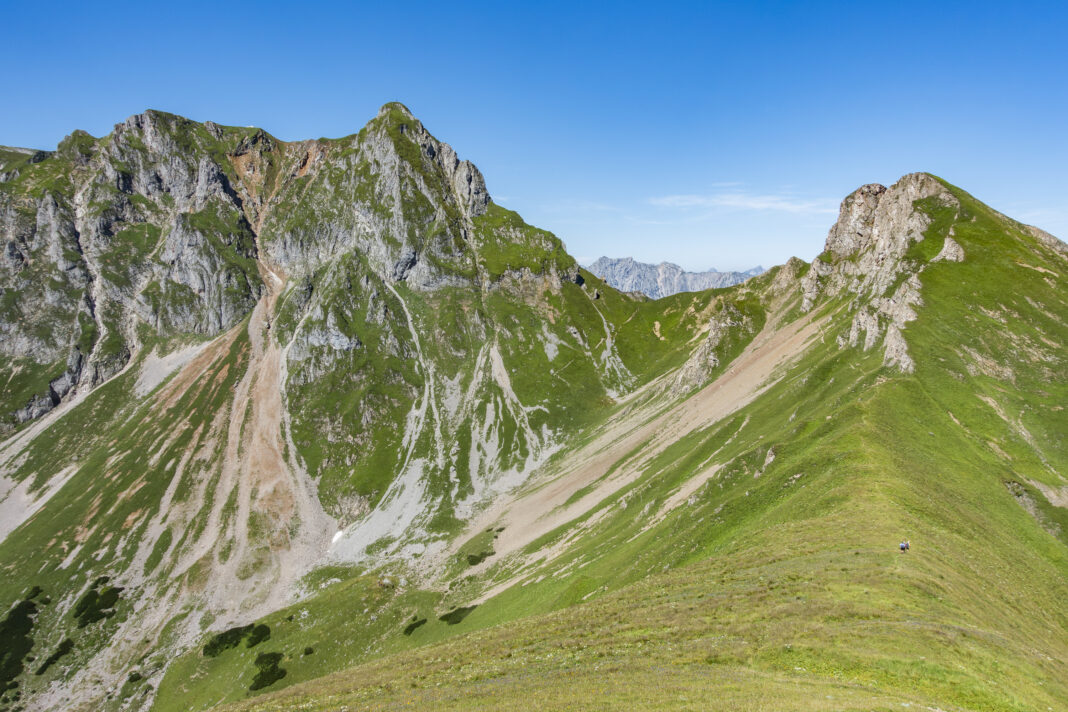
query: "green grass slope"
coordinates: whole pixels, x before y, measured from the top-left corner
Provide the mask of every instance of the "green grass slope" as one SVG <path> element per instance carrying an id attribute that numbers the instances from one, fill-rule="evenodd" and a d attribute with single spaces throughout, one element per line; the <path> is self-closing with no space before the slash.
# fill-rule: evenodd
<path id="1" fill-rule="evenodd" d="M 0 543 L 0 605 L 6 609 L 1 640 L 12 651 L 2 663 L 0 711 L 61 704 L 72 709 L 134 709 L 156 703 L 201 708 L 330 673 L 382 654 L 453 636 L 464 629 L 467 582 L 446 596 L 449 579 L 465 580 L 480 542 L 468 543 L 462 556 L 448 562 L 443 580 L 409 584 L 388 547 L 402 545 L 387 535 L 366 542 L 368 556 L 357 566 L 327 566 L 305 578 L 303 602 L 254 621 L 250 609 L 278 592 L 270 587 L 287 569 L 277 562 L 307 525 L 251 466 L 241 482 L 234 473 L 255 442 L 257 405 L 242 395 L 261 383 L 257 339 L 271 339 L 288 358 L 282 405 L 292 416 L 292 439 L 277 442 L 283 457 L 308 469 L 319 500 L 344 528 L 380 502 L 406 462 L 423 460 L 424 505 L 407 538 L 449 542 L 465 530 L 459 504 L 504 472 L 516 479 L 533 454 L 577 440 L 621 410 L 616 397 L 682 363 L 713 311 L 727 308 L 734 294 L 711 292 L 652 302 L 625 296 L 579 270 L 558 239 L 491 203 L 465 233 L 430 152 L 413 152 L 409 133 L 392 130 L 413 120 L 396 109 L 372 123 L 369 130 L 390 130 L 390 142 L 376 144 L 388 169 L 396 151 L 404 157 L 384 178 L 345 164 L 298 177 L 302 158 L 371 139 L 283 144 L 258 131 L 206 126 L 157 112 L 146 113 L 187 161 L 208 157 L 242 194 L 240 215 L 228 202 L 205 210 L 175 212 L 167 191 L 147 199 L 130 186 L 116 194 L 104 185 L 93 210 L 118 214 L 100 265 L 109 283 L 124 289 L 154 260 L 168 232 L 194 230 L 234 268 L 260 283 L 273 264 L 259 249 L 284 244 L 317 247 L 326 207 L 349 206 L 331 181 L 343 179 L 370 211 L 388 212 L 373 192 L 393 174 L 403 176 L 404 198 L 393 205 L 412 223 L 404 236 L 440 273 L 442 283 L 421 289 L 389 275 L 362 244 L 345 244 L 327 260 L 286 275 L 266 330 L 258 331 L 249 316 L 221 336 L 173 333 L 159 322 L 197 313 L 181 296 L 181 284 L 144 283 L 137 298 L 157 322 L 138 316 L 121 331 L 110 321 L 102 340 L 91 318 L 83 327 L 86 354 L 106 343 L 123 351 L 129 367 L 48 423 L 23 426 L 27 445 L 4 450 L 3 475 L 43 505 Z M 142 175 L 159 159 L 142 132 L 120 130 L 99 140 L 77 132 L 53 155 L 6 184 L 20 200 L 55 177 L 68 188 L 117 150 L 124 176 Z M 203 354 L 151 394 L 138 393 L 142 366 L 196 342 Z M 64 368 L 4 362 L 5 398 L 16 405 Z M 234 622 L 238 645 L 202 647 Z M 406 429 L 422 402 L 424 425 L 405 443 Z M 239 632 L 254 624 L 271 631 L 252 645 Z M 118 319 L 117 296 L 104 311 Z"/>
<path id="2" fill-rule="evenodd" d="M 130 396 L 137 378 L 134 368 L 96 390 L 52 427 L 49 437 L 41 437 L 26 446 L 14 474 L 41 487 L 64 472 L 70 477 L 39 511 L 0 543 L 0 601 L 27 600 L 27 591 L 40 590 L 38 610 L 24 634 L 29 644 L 20 668 L 2 682 L 8 688 L 0 697 L 0 710 L 23 710 L 22 701 L 46 692 L 52 683 L 67 678 L 112 647 L 123 676 L 166 664 L 164 649 L 173 642 L 172 620 L 158 619 L 143 640 L 124 640 L 126 647 L 118 652 L 114 641 L 133 619 L 152 614 L 144 606 L 186 591 L 202 592 L 209 562 L 178 566 L 177 552 L 190 547 L 203 531 L 211 502 L 192 501 L 195 479 L 218 465 L 222 455 L 209 440 L 216 414 L 225 414 L 248 357 L 247 339 L 224 339 L 208 375 L 164 405 L 140 402 Z M 153 520 L 162 518 L 168 506 L 175 510 L 204 508 L 195 527 L 154 529 Z M 195 473 L 187 472 L 181 482 L 173 481 L 174 468 L 191 449 L 200 451 Z M 144 685 L 134 685 L 109 698 L 114 706 L 145 693 Z M 63 653 L 49 665 L 41 665 L 52 653 Z M 82 685 L 98 685 L 100 681 L 83 679 Z M 3 646 L 12 643 L 5 630 Z"/>
<path id="3" fill-rule="evenodd" d="M 921 267 L 923 305 L 904 331 L 917 370 L 907 375 L 884 366 L 881 352 L 838 347 L 856 306 L 838 298 L 816 307 L 828 317 L 819 340 L 760 397 L 730 417 L 684 436 L 650 461 L 640 478 L 602 503 L 561 554 L 530 571 L 525 580 L 452 621 L 439 618 L 474 597 L 462 581 L 439 601 L 408 599 L 391 622 L 394 637 L 371 646 L 360 666 L 314 681 L 298 636 L 277 646 L 296 686 L 236 705 L 232 709 L 499 709 L 537 704 L 547 709 L 839 709 L 1058 710 L 1068 701 L 1068 515 L 1051 501 L 1064 491 L 1066 398 L 1064 256 L 1025 229 L 950 186 L 961 207 L 948 215 L 923 202 L 915 207 L 933 213 L 931 227 L 910 254 L 910 269 Z M 721 469 L 684 504 L 657 517 L 672 494 L 711 462 Z M 949 232 L 965 251 L 965 261 L 931 263 Z M 547 547 L 569 533 L 561 530 L 533 547 Z M 896 544 L 907 537 L 913 549 L 901 555 Z"/>
<path id="4" fill-rule="evenodd" d="M 254 622 L 270 626 L 271 640 L 253 649 L 239 646 L 214 656 L 204 655 L 200 646 L 180 656 L 169 668 L 155 701 L 156 710 L 202 709 L 260 692 L 250 688 L 258 670 L 255 660 L 265 651 L 283 653 L 285 674 L 268 689 L 277 689 L 315 678 L 385 654 L 420 647 L 479 627 L 569 605 L 597 588 L 583 581 L 554 580 L 525 593 L 511 592 L 468 613 L 469 598 L 487 579 L 469 577 L 470 559 L 492 548 L 492 532 L 462 545 L 437 582 L 409 583 L 410 574 L 398 563 L 383 568 L 328 566 L 311 574 L 304 583 L 310 594 L 300 602 Z M 429 296 L 402 292 L 423 331 L 422 348 L 449 377 L 473 367 L 460 356 L 479 352 L 477 343 L 455 345 L 464 331 L 449 326 L 457 311 L 480 312 L 480 318 L 494 325 L 515 392 L 523 403 L 545 404 L 529 418 L 535 428 L 544 423 L 567 436 L 566 442 L 580 442 L 622 409 L 605 392 L 604 375 L 579 350 L 561 345 L 561 354 L 549 360 L 539 340 L 543 329 L 554 332 L 564 344 L 570 327 L 586 334 L 590 352 L 600 353 L 606 339 L 601 314 L 613 326 L 622 359 L 637 385 L 684 361 L 689 340 L 716 306 L 733 301 L 734 292 L 716 291 L 670 297 L 658 302 L 630 299 L 584 273 L 585 285 L 565 284 L 558 290 L 536 287 L 520 296 L 503 288 L 483 296 L 447 289 Z M 463 532 L 462 523 L 450 517 L 449 481 L 431 481 L 432 492 L 443 501 L 440 521 L 455 537 Z M 625 570 L 613 585 L 643 578 L 652 569 L 655 553 L 650 551 L 643 567 Z M 456 430 L 461 455 L 466 454 L 472 436 L 469 419 Z M 653 323 L 660 320 L 663 340 L 655 335 Z M 522 436 L 513 432 L 517 448 L 523 448 Z M 599 564 L 606 569 L 618 563 L 618 558 Z"/>
<path id="5" fill-rule="evenodd" d="M 40 200 L 66 215 L 74 185 L 90 184 L 88 209 L 105 224 L 92 251 L 63 258 L 99 269 L 96 306 L 82 304 L 89 282 L 48 280 L 58 267 L 30 260 L 13 272 L 0 310 L 13 331 L 92 355 L 108 374 L 133 361 L 21 449 L 4 442 L 4 477 L 50 499 L 0 544 L 0 712 L 34 708 L 200 710 L 228 704 L 240 709 L 485 708 L 570 708 L 1059 710 L 1068 692 L 1068 485 L 1065 248 L 945 184 L 953 200 L 914 202 L 930 225 L 903 257 L 884 298 L 919 278 L 921 305 L 903 328 L 914 373 L 887 366 L 881 348 L 845 347 L 858 311 L 878 312 L 877 295 L 853 292 L 834 270 L 864 263 L 829 249 L 817 270 L 795 260 L 736 287 L 648 300 L 620 293 L 578 267 L 557 238 L 487 200 L 474 167 L 439 159 L 452 154 L 400 105 L 390 104 L 361 133 L 342 139 L 283 144 L 261 131 L 218 127 L 152 111 L 101 140 L 76 132 L 52 155 L 0 149 L 0 203 L 10 206 L 14 233 L 31 235 Z M 309 523 L 276 496 L 267 465 L 236 469 L 259 443 L 251 434 L 281 407 L 291 416 L 264 436 L 285 468 L 308 470 L 314 494 L 348 536 L 401 495 L 420 490 L 399 528 L 379 529 L 301 579 L 297 596 L 271 588 Z M 599 501 L 516 544 L 506 516 L 476 526 L 470 518 L 502 491 L 496 478 L 511 478 L 515 506 L 538 506 L 538 492 L 560 488 L 549 517 L 597 495 Z M 770 338 L 808 326 L 813 338 L 780 364 L 758 395 L 728 408 L 705 396 L 738 375 Z M 207 203 L 176 210 L 172 193 L 134 190 L 174 151 L 221 187 Z M 0 364 L 2 418 L 62 375 L 68 364 L 5 357 Z M 207 302 L 161 271 L 159 250 L 176 233 L 199 238 L 190 262 L 223 280 Z M 138 373 L 151 352 L 211 339 L 198 363 L 146 397 L 137 393 Z M 621 422 L 664 427 L 608 443 L 603 469 L 577 485 L 567 478 Z M 64 298 L 35 321 L 25 311 L 43 288 Z M 831 294 L 802 309 L 805 274 Z M 964 261 L 933 261 L 951 236 L 964 249 Z M 261 341 L 277 349 L 283 370 L 266 369 Z M 708 408 L 693 428 L 674 427 L 696 407 Z M 146 144 L 143 122 L 155 123 L 164 141 Z"/>

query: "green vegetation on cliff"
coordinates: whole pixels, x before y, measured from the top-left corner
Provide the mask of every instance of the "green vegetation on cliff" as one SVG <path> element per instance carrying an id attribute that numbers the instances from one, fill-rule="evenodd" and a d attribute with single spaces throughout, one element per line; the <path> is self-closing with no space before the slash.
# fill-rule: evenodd
<path id="1" fill-rule="evenodd" d="M 503 707 L 679 709 L 943 709 L 1044 710 L 1068 699 L 1068 516 L 1064 507 L 1068 384 L 1064 245 L 991 210 L 964 192 L 925 174 L 865 194 L 883 205 L 853 224 L 844 212 L 818 263 L 791 262 L 734 287 L 651 300 L 619 292 L 577 266 L 558 238 L 490 201 L 480 174 L 395 103 L 357 134 L 341 139 L 285 143 L 259 130 L 201 124 L 157 111 L 133 117 L 101 140 L 76 131 L 51 155 L 0 149 L 0 230 L 12 246 L 0 282 L 0 396 L 12 438 L 0 444 L 0 475 L 18 524 L 0 542 L 2 710 L 58 700 L 82 709 L 321 709 L 411 706 L 446 709 Z M 16 425 L 14 412 L 55 391 L 64 404 L 36 426 Z"/>

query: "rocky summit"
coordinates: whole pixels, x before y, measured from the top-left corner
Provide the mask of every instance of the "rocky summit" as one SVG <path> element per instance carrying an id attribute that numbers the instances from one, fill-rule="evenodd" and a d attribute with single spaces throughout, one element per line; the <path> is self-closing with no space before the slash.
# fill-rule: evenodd
<path id="1" fill-rule="evenodd" d="M 846 198 L 818 258 L 794 259 L 731 286 L 701 282 L 669 265 L 598 262 L 635 282 L 581 269 L 556 237 L 492 202 L 481 172 L 432 135 L 402 104 L 389 103 L 358 134 L 286 143 L 259 129 L 228 127 L 150 110 L 128 119 L 102 138 L 75 131 L 52 152 L 0 147 L 0 601 L 0 710 L 269 710 L 542 708 L 1063 710 L 1068 692 L 1068 478 L 1067 247 L 1056 237 L 1010 219 L 937 176 L 915 172 L 889 186 L 865 185 Z"/>
<path id="2" fill-rule="evenodd" d="M 665 262 L 655 265 L 638 262 L 629 257 L 616 259 L 603 256 L 588 266 L 589 271 L 620 291 L 627 292 L 639 292 L 655 299 L 683 292 L 699 291 L 736 285 L 766 271 L 760 266 L 741 272 L 720 272 L 713 269 L 702 272 L 688 272 L 676 264 Z"/>

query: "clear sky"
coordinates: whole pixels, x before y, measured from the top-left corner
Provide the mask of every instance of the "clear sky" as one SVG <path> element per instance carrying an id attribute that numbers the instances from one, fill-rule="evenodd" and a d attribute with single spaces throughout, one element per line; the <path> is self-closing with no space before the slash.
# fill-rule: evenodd
<path id="1" fill-rule="evenodd" d="M 819 252 L 840 200 L 863 182 L 886 183 L 919 169 L 936 173 L 1013 217 L 1068 237 L 1068 2 L 918 2 L 556 3 L 372 2 L 228 3 L 0 2 L 2 93 L 0 144 L 51 148 L 76 127 L 100 136 L 128 115 L 151 107 L 230 125 L 257 125 L 285 140 L 353 134 L 388 100 L 402 100 L 435 135 L 481 167 L 495 200 L 559 235 L 582 262 L 604 254 L 676 262 L 690 269 L 734 269 L 781 263 L 792 254 L 809 260 Z"/>

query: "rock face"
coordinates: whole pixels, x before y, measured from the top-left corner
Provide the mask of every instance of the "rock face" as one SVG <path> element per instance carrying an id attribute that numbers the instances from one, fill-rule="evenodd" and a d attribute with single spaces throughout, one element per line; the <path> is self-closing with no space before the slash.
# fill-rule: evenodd
<path id="1" fill-rule="evenodd" d="M 479 169 L 436 138 L 401 104 L 389 103 L 358 133 L 342 138 L 286 143 L 258 129 L 202 124 L 153 110 L 131 117 L 100 140 L 78 131 L 45 157 L 26 151 L 0 150 L 0 239 L 5 244 L 0 270 L 0 372 L 0 422 L 9 430 L 102 383 L 154 350 L 166 352 L 224 334 L 249 339 L 257 359 L 275 358 L 267 346 L 276 345 L 288 451 L 318 484 L 322 507 L 343 527 L 359 524 L 335 542 L 336 558 L 360 562 L 378 541 L 377 557 L 405 555 L 410 540 L 430 541 L 454 516 L 468 514 L 495 492 L 516 485 L 556 447 L 561 419 L 587 401 L 625 390 L 632 376 L 622 364 L 608 324 L 582 288 L 578 267 L 557 238 L 492 203 Z M 513 387 L 510 375 L 531 357 L 528 344 L 545 341 L 545 355 L 563 347 L 574 357 L 560 363 L 591 388 L 577 394 L 551 372 L 551 362 L 525 368 L 538 376 Z M 585 321 L 575 321 L 571 307 L 543 325 L 543 315 L 561 309 L 561 301 L 581 304 Z M 265 335 L 242 323 L 266 324 Z"/>
<path id="2" fill-rule="evenodd" d="M 93 430 L 65 430 L 70 416 L 23 429 L 0 448 L 0 477 L 31 483 L 69 470 L 84 484 L 83 515 L 60 517 L 58 541 L 78 541 L 68 557 L 52 559 L 53 571 L 98 569 L 140 593 L 147 607 L 125 623 L 116 640 L 143 641 L 180 611 L 199 611 L 173 630 L 173 644 L 189 645 L 207 623 L 221 627 L 283 604 L 309 566 L 331 562 L 365 566 L 432 560 L 470 517 L 495 497 L 516 487 L 559 448 L 562 438 L 592 405 L 600 409 L 635 383 L 620 355 L 606 296 L 583 288 L 578 266 L 558 239 L 492 202 L 479 170 L 429 133 L 404 106 L 390 102 L 359 133 L 339 138 L 285 143 L 258 129 L 203 124 L 153 110 L 131 117 L 100 139 L 75 131 L 52 154 L 0 148 L 0 428 L 10 432 L 77 396 L 90 396 L 71 412 L 92 412 Z M 39 708 L 67 708 L 103 696 L 131 650 L 118 643 L 34 699 Z M 67 611 L 80 592 L 64 583 L 53 589 Z M 697 320 L 690 316 L 676 334 L 683 344 Z M 35 457 L 11 457 L 24 444 Z M 640 304 L 613 291 L 611 300 Z M 65 528 L 89 522 L 79 535 Z"/>
<path id="3" fill-rule="evenodd" d="M 96 386 L 124 368 L 145 338 L 168 341 L 219 335 L 245 318 L 264 292 L 262 262 L 301 287 L 294 299 L 311 308 L 291 355 L 321 373 L 358 348 L 359 338 L 343 331 L 348 322 L 316 305 L 313 283 L 329 271 L 333 286 L 340 256 L 359 255 L 359 265 L 343 260 L 356 284 L 371 290 L 361 296 L 361 309 L 382 311 L 381 289 L 368 282 L 366 274 L 422 292 L 449 287 L 489 288 L 511 272 L 547 273 L 557 283 L 577 278 L 577 267 L 553 235 L 529 228 L 492 204 L 479 169 L 434 137 L 400 104 L 390 103 L 358 134 L 341 139 L 284 143 L 259 130 L 198 123 L 153 110 L 129 118 L 101 140 L 76 131 L 52 153 L 0 148 L 0 358 L 11 375 L 0 395 L 0 428 L 41 416 L 74 392 Z M 534 248 L 511 261 L 500 259 L 515 240 Z"/>
<path id="4" fill-rule="evenodd" d="M 959 208 L 959 202 L 939 180 L 923 172 L 905 176 L 889 188 L 875 184 L 862 186 L 843 201 L 837 221 L 829 232 L 823 254 L 816 258 L 802 281 L 802 310 L 809 311 L 820 297 L 848 294 L 855 295 L 856 312 L 848 337 L 840 340 L 840 345 L 861 346 L 867 351 L 883 339 L 885 364 L 910 373 L 915 367 L 901 332 L 907 322 L 917 318 L 913 308 L 922 304 L 918 276 L 925 264 L 909 256 L 910 247 L 925 239 L 925 233 L 931 225 L 930 210 Z M 935 260 L 963 261 L 962 247 L 947 236 Z"/>
<path id="5" fill-rule="evenodd" d="M 1064 256 L 1068 256 L 1068 244 L 1056 237 L 1045 231 L 1033 226 L 1025 225 L 1024 229 L 1046 246 Z"/>
<path id="6" fill-rule="evenodd" d="M 332 660 L 344 659 L 342 648 L 388 649 L 416 605 L 423 614 L 473 602 L 475 576 L 497 583 L 517 572 L 535 587 L 526 564 L 511 557 L 561 524 L 552 519 L 586 499 L 585 490 L 614 498 L 627 477 L 656 479 L 665 502 L 700 506 L 700 490 L 679 489 L 653 462 L 677 461 L 678 467 L 705 472 L 736 435 L 738 464 L 716 482 L 748 497 L 753 465 L 761 485 L 801 450 L 779 438 L 810 439 L 812 422 L 826 422 L 824 390 L 803 390 L 812 372 L 792 358 L 811 347 L 831 369 L 862 365 L 874 377 L 884 375 L 860 350 L 882 348 L 883 362 L 907 372 L 914 367 L 906 326 L 917 317 L 924 271 L 958 270 L 957 262 L 984 259 L 966 216 L 955 213 L 968 199 L 931 176 L 909 175 L 890 188 L 865 186 L 847 199 L 822 255 L 811 266 L 794 259 L 774 272 L 720 292 L 678 296 L 663 303 L 588 283 L 556 237 L 490 201 L 481 173 L 436 139 L 400 104 L 388 104 L 358 133 L 343 138 L 284 143 L 261 130 L 201 124 L 151 110 L 118 124 L 106 138 L 75 132 L 53 154 L 0 148 L 0 414 L 9 429 L 20 429 L 0 443 L 0 504 L 5 505 L 0 583 L 5 602 L 24 596 L 29 584 L 48 594 L 34 625 L 34 656 L 76 641 L 74 654 L 50 671 L 20 672 L 20 703 L 30 709 L 144 710 L 154 695 L 204 693 L 190 708 L 248 696 L 245 679 L 201 655 L 207 634 L 263 618 L 301 597 L 310 606 L 321 595 L 345 614 L 286 626 L 294 617 L 270 619 L 281 628 L 275 642 L 297 650 L 294 635 L 318 636 L 326 627 L 382 623 L 355 647 L 351 628 L 321 636 Z M 768 410 L 804 409 L 773 431 L 747 432 L 748 415 L 719 435 L 708 427 L 724 420 L 773 378 L 783 386 Z M 496 508 L 533 475 L 579 473 L 581 489 L 512 501 L 517 506 L 504 521 Z M 507 531 L 492 568 L 465 544 Z M 373 588 L 404 609 L 370 608 L 362 586 L 370 574 L 390 574 Z M 122 596 L 85 628 L 69 614 L 105 597 Z M 179 693 L 163 692 L 165 670 L 183 650 L 198 662 L 177 668 Z M 699 288 L 665 267 L 654 289 Z M 645 525 L 659 496 L 607 536 Z M 60 419 L 47 413 L 73 396 L 89 395 Z M 567 518 L 601 538 L 597 516 Z M 1034 234 L 1051 254 L 1062 254 L 1053 237 Z M 135 669 L 148 685 L 126 696 Z M 551 528 L 522 544 L 536 521 Z M 807 325 L 799 310 L 829 318 Z M 650 440 L 635 451 L 630 433 Z M 649 558 L 658 571 L 667 548 Z M 1042 268 L 1041 285 L 1060 271 Z"/>
<path id="7" fill-rule="evenodd" d="M 42 415 L 79 388 L 98 385 L 122 369 L 141 342 L 140 324 L 161 338 L 195 334 L 214 337 L 237 322 L 253 307 L 262 287 L 255 263 L 255 237 L 245 217 L 240 200 L 221 166 L 211 158 L 220 148 L 200 125 L 166 114 L 151 111 L 128 119 L 100 141 L 77 131 L 44 158 L 32 153 L 20 162 L 8 153 L 2 171 L 11 178 L 0 184 L 0 232 L 5 258 L 0 266 L 0 291 L 8 297 L 0 307 L 0 353 L 19 375 L 19 384 L 2 395 L 16 422 Z"/>
<path id="8" fill-rule="evenodd" d="M 964 251 L 960 244 L 955 241 L 952 237 L 946 236 L 943 247 L 939 253 L 932 261 L 933 262 L 944 260 L 952 262 L 963 262 L 965 257 Z"/>
<path id="9" fill-rule="evenodd" d="M 0 148 L 0 239 L 4 244 L 0 277 L 0 421 L 7 430 L 42 416 L 73 395 L 90 391 L 154 348 L 163 353 L 231 331 L 263 305 L 269 337 L 254 335 L 255 343 L 277 343 L 291 449 L 321 486 L 325 509 L 346 527 L 382 498 L 391 504 L 336 544 L 343 559 L 358 560 L 376 539 L 394 538 L 378 555 L 395 554 L 436 513 L 443 481 L 449 483 L 449 512 L 469 512 L 496 488 L 514 485 L 553 449 L 560 417 L 590 396 L 570 391 L 541 364 L 536 368 L 557 396 L 531 408 L 521 401 L 546 394 L 511 386 L 509 369 L 528 357 L 528 343 L 546 341 L 545 354 L 564 348 L 581 355 L 565 363 L 600 396 L 625 390 L 632 377 L 619 358 L 610 328 L 596 306 L 587 309 L 588 324 L 564 318 L 541 325 L 541 315 L 560 308 L 560 298 L 589 305 L 577 265 L 557 238 L 492 203 L 480 171 L 433 135 L 400 103 L 389 103 L 358 133 L 342 138 L 285 143 L 258 129 L 203 124 L 153 110 L 129 118 L 100 140 L 76 131 L 53 154 Z M 518 320 L 513 301 L 532 313 Z"/>
<path id="10" fill-rule="evenodd" d="M 427 290 L 472 283 L 461 273 L 475 271 L 474 251 L 462 248 L 475 234 L 473 220 L 485 214 L 491 204 L 482 175 L 472 163 L 459 160 L 452 148 L 434 138 L 402 104 L 386 104 L 375 119 L 357 135 L 326 145 L 305 141 L 296 152 L 291 145 L 280 157 L 278 148 L 244 163 L 245 180 L 257 189 L 257 199 L 267 207 L 260 212 L 265 256 L 293 277 L 309 276 L 340 254 L 355 250 L 366 256 L 373 271 L 417 290 Z M 273 164 L 292 160 L 302 152 L 294 171 L 304 184 L 301 191 L 283 189 L 271 197 L 257 174 L 269 174 Z"/>
<path id="11" fill-rule="evenodd" d="M 589 266 L 589 271 L 619 290 L 627 292 L 641 292 L 654 299 L 682 292 L 694 291 L 731 286 L 740 283 L 753 276 L 763 273 L 764 269 L 759 266 L 743 272 L 720 272 L 713 270 L 702 272 L 686 272 L 680 266 L 666 262 L 655 265 L 638 262 L 629 257 L 616 259 L 602 256 Z"/>

